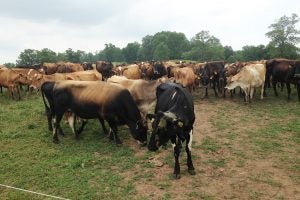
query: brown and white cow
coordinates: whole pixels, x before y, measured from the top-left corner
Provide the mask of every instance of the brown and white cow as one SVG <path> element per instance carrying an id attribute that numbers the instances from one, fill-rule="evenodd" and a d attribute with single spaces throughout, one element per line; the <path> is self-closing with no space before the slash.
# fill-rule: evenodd
<path id="1" fill-rule="evenodd" d="M 226 90 L 227 89 L 231 90 L 237 87 L 241 87 L 245 94 L 245 102 L 247 103 L 251 101 L 253 97 L 254 89 L 257 87 L 261 87 L 261 99 L 263 99 L 264 87 L 265 82 L 266 68 L 265 64 L 248 64 L 242 68 L 240 72 L 235 75 L 227 80 Z"/>

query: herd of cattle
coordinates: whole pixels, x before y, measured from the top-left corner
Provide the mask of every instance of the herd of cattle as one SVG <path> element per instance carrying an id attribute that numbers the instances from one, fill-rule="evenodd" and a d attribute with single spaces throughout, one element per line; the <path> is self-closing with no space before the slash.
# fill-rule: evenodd
<path id="1" fill-rule="evenodd" d="M 265 88 L 272 84 L 275 94 L 278 95 L 276 87 L 278 83 L 286 85 L 289 99 L 291 91 L 290 83 L 297 85 L 298 97 L 300 101 L 300 62 L 281 58 L 250 62 L 239 62 L 228 64 L 222 61 L 218 62 L 197 63 L 153 62 L 144 62 L 128 65 L 113 66 L 111 62 L 98 61 L 94 64 L 88 63 L 79 64 L 58 62 L 59 63 L 45 63 L 27 68 L 10 68 L 0 67 L 0 85 L 2 94 L 2 87 L 6 87 L 9 94 L 13 99 L 20 99 L 20 85 L 27 85 L 29 91 L 36 89 L 41 91 L 47 115 L 49 131 L 53 131 L 53 141 L 58 143 L 58 133 L 64 135 L 60 123 L 64 115 L 77 139 L 83 130 L 88 119 L 98 119 L 102 126 L 104 133 L 117 143 L 122 144 L 117 132 L 117 125 L 127 125 L 133 137 L 142 145 L 147 145 L 147 120 L 151 121 L 152 131 L 148 145 L 148 150 L 157 150 L 159 146 L 164 146 L 170 140 L 174 149 L 175 163 L 174 174 L 176 178 L 180 178 L 179 156 L 182 146 L 182 142 L 186 141 L 187 164 L 190 175 L 195 173 L 191 157 L 191 149 L 193 129 L 195 117 L 192 93 L 199 84 L 205 91 L 204 96 L 208 95 L 207 89 L 211 86 L 216 96 L 220 94 L 225 97 L 228 89 L 232 95 L 233 88 L 240 87 L 244 93 L 246 103 L 252 100 L 255 88 L 261 88 L 261 99 L 265 94 Z M 76 129 L 76 117 L 82 122 L 80 128 Z M 154 114 L 148 113 L 156 103 Z M 110 130 L 105 127 L 105 120 L 109 126 Z"/>

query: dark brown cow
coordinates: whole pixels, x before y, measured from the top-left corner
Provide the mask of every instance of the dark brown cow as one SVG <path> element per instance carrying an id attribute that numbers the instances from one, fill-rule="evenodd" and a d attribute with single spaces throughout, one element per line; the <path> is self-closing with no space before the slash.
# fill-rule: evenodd
<path id="1" fill-rule="evenodd" d="M 206 91 L 205 90 L 205 94 L 206 98 L 208 95 L 208 91 L 207 93 L 209 83 L 211 82 L 212 83 L 212 87 L 216 96 L 218 96 L 217 90 L 219 93 L 221 90 L 221 88 L 225 87 L 225 75 L 224 70 L 225 62 L 223 61 L 218 61 L 216 62 L 209 62 L 205 64 L 203 71 L 200 78 L 201 78 L 202 85 L 203 85 Z"/>
<path id="2" fill-rule="evenodd" d="M 112 76 L 112 72 L 113 64 L 111 62 L 103 61 L 97 61 L 96 63 L 96 67 L 97 71 L 101 73 L 103 77 L 103 80 L 105 80 L 111 76 Z"/>
<path id="3" fill-rule="evenodd" d="M 285 83 L 287 87 L 288 97 L 289 100 L 291 91 L 290 83 L 293 83 L 294 80 L 293 80 L 295 72 L 294 66 L 296 61 L 285 59 L 279 58 L 281 59 L 271 59 L 266 62 L 266 70 L 267 68 L 266 77 L 266 83 L 270 82 L 271 76 L 272 78 L 272 85 L 274 90 L 275 96 L 278 96 L 278 94 L 276 86 L 278 82 L 281 83 Z M 265 88 L 266 86 L 266 84 L 265 83 Z M 300 96 L 299 99 L 300 101 Z"/>

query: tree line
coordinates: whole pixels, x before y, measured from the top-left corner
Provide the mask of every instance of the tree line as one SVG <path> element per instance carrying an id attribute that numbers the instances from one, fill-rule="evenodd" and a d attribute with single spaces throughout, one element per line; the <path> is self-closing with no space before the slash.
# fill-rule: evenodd
<path id="1" fill-rule="evenodd" d="M 87 62 L 93 62 L 100 60 L 115 62 L 123 62 L 132 63 L 136 61 L 155 60 L 161 61 L 178 59 L 187 60 L 191 60 L 200 62 L 209 61 L 224 60 L 229 62 L 257 60 L 279 57 L 291 59 L 300 59 L 300 49 L 296 46 L 300 41 L 300 31 L 296 29 L 296 24 L 300 21 L 296 13 L 290 16 L 284 15 L 269 26 L 270 31 L 265 34 L 271 41 L 266 45 L 247 45 L 242 47 L 242 50 L 233 50 L 231 46 L 223 46 L 218 38 L 210 34 L 210 31 L 202 30 L 189 40 L 187 38 L 184 33 L 167 31 L 159 32 L 153 35 L 148 35 L 142 38 L 142 43 L 136 42 L 128 43 L 126 47 L 120 48 L 110 43 L 106 44 L 104 49 L 93 53 L 80 50 L 74 50 L 70 48 L 61 53 L 57 53 L 47 48 L 39 50 L 30 49 L 26 49 L 20 53 L 15 65 L 22 66 L 30 66 L 36 64 L 47 62 L 56 62 L 61 61 L 78 63 Z M 14 66 L 14 63 L 6 63 L 7 66 Z"/>

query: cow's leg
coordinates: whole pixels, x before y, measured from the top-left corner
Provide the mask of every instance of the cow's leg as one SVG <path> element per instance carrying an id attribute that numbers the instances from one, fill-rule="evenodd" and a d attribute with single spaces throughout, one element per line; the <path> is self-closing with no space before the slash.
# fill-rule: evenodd
<path id="1" fill-rule="evenodd" d="M 249 102 L 251 102 L 252 101 L 255 88 L 254 87 L 250 87 L 250 95 Z"/>
<path id="2" fill-rule="evenodd" d="M 54 124 L 55 126 L 54 125 L 55 129 L 53 131 L 53 142 L 55 143 L 59 143 L 59 141 L 57 133 L 60 128 L 60 122 L 63 116 L 63 112 L 60 112 L 56 113 Z"/>
<path id="3" fill-rule="evenodd" d="M 122 144 L 121 140 L 120 139 L 117 134 L 117 125 L 115 121 L 115 120 L 110 119 L 106 121 L 108 122 L 108 123 L 111 128 L 111 131 L 110 131 L 117 145 L 118 144 Z"/>
<path id="4" fill-rule="evenodd" d="M 281 92 L 283 92 L 284 86 L 284 82 L 280 82 Z"/>
<path id="5" fill-rule="evenodd" d="M 288 100 L 290 100 L 291 89 L 290 84 L 291 83 L 287 82 L 286 85 L 288 93 Z"/>
<path id="6" fill-rule="evenodd" d="M 217 82 L 213 81 L 213 88 L 215 95 L 215 97 L 218 97 L 218 94 L 216 88 L 216 83 Z"/>
<path id="7" fill-rule="evenodd" d="M 180 172 L 179 157 L 181 150 L 182 147 L 181 142 L 179 138 L 173 138 L 173 140 L 171 140 L 174 152 L 175 162 L 174 170 L 173 175 L 174 173 L 174 178 L 179 179 L 180 177 Z"/>
<path id="8" fill-rule="evenodd" d="M 264 91 L 265 87 L 265 83 L 262 83 L 261 90 L 261 99 L 263 99 L 265 94 L 265 89 Z"/>
<path id="9" fill-rule="evenodd" d="M 107 130 L 103 119 L 99 117 L 98 119 L 101 124 L 103 132 L 107 135 L 109 134 Z"/>
<path id="10" fill-rule="evenodd" d="M 76 132 L 76 137 L 80 137 L 79 136 L 83 130 L 88 121 L 89 120 L 84 119 L 80 119 L 81 123 L 81 125 L 79 129 L 77 131 L 75 128 Z"/>
<path id="11" fill-rule="evenodd" d="M 20 90 L 19 86 L 17 85 L 15 86 L 18 97 L 18 101 L 19 100 L 21 99 Z"/>
<path id="12" fill-rule="evenodd" d="M 191 152 L 192 147 L 193 135 L 193 131 L 192 129 L 189 133 L 189 135 L 186 141 L 186 145 L 187 161 L 188 171 L 191 175 L 195 175 L 196 174 L 195 171 L 192 161 Z"/>
<path id="13" fill-rule="evenodd" d="M 50 109 L 48 108 L 46 108 L 46 112 L 48 123 L 48 129 L 49 131 L 53 131 L 52 120 L 52 116 L 53 116 Z"/>
<path id="14" fill-rule="evenodd" d="M 296 85 L 297 87 L 298 101 L 300 101 L 300 84 L 298 80 Z"/>
<path id="15" fill-rule="evenodd" d="M 276 87 L 277 82 L 274 80 L 272 80 L 272 85 L 274 90 L 275 96 L 278 96 L 278 93 Z"/>
<path id="16" fill-rule="evenodd" d="M 1 95 L 3 93 L 2 86 L 0 86 Z"/>

